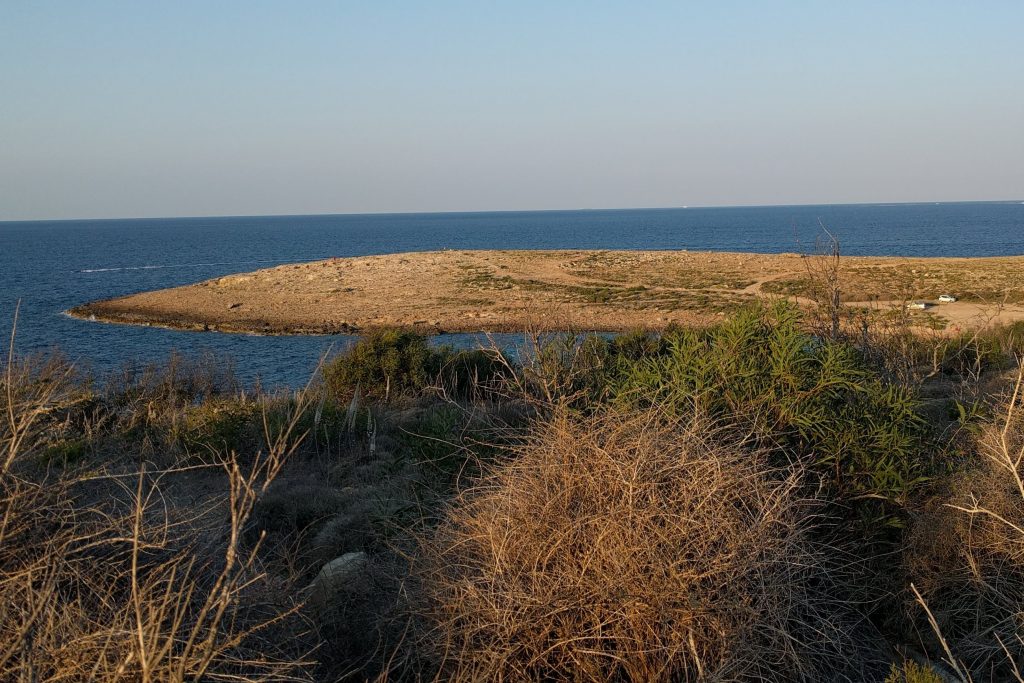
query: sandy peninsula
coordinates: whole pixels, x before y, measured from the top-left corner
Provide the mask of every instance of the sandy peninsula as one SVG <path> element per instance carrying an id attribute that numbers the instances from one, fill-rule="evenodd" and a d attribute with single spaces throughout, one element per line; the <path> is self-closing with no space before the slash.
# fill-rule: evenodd
<path id="1" fill-rule="evenodd" d="M 406 253 L 299 263 L 217 278 L 191 285 L 87 303 L 68 311 L 72 316 L 108 322 L 149 325 L 181 329 L 268 334 L 318 334 L 351 333 L 374 328 L 397 326 L 432 332 L 469 332 L 575 328 L 613 331 L 640 328 L 659 329 L 671 323 L 707 323 L 758 297 L 787 297 L 808 305 L 820 257 L 798 255 L 673 251 L 527 251 L 507 250 Z M 932 328 L 966 328 L 1024 319 L 1024 256 L 991 258 L 945 258 L 843 257 L 839 268 L 843 303 L 881 312 L 901 308 L 910 300 L 936 303 L 917 315 Z M 943 293 L 957 296 L 956 303 L 937 303 Z"/>

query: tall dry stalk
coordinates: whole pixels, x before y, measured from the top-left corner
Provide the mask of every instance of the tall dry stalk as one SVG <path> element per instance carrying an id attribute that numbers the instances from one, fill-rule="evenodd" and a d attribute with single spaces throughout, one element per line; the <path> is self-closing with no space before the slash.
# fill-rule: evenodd
<path id="1" fill-rule="evenodd" d="M 810 295 L 816 306 L 816 311 L 823 334 L 834 341 L 840 336 L 843 308 L 841 297 L 841 253 L 839 240 L 820 223 L 823 236 L 817 243 L 817 253 L 805 259 Z"/>

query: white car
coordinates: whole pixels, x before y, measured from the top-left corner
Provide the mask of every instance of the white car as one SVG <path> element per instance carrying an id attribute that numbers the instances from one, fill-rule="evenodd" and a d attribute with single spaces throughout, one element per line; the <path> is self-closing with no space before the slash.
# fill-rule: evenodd
<path id="1" fill-rule="evenodd" d="M 938 301 L 944 303 L 952 303 L 957 301 L 957 299 L 954 295 L 944 294 L 938 297 Z"/>

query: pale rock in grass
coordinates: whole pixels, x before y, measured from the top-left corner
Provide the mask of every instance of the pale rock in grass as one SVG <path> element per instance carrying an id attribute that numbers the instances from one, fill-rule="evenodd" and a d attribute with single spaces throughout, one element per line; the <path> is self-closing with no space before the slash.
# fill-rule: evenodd
<path id="1" fill-rule="evenodd" d="M 329 605 L 334 597 L 341 592 L 366 569 L 368 558 L 365 552 L 358 551 L 346 553 L 325 564 L 309 587 L 309 603 L 316 608 L 321 609 Z"/>

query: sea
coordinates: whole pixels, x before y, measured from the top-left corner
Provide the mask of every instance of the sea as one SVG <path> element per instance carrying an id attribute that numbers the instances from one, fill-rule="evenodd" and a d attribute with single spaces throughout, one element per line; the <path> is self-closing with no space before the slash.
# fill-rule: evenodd
<path id="1" fill-rule="evenodd" d="M 174 352 L 190 357 L 211 353 L 233 364 L 240 381 L 268 386 L 300 386 L 310 378 L 323 354 L 341 351 L 354 340 L 346 336 L 269 336 L 181 331 L 90 322 L 71 318 L 63 312 L 77 304 L 151 289 L 164 288 L 286 263 L 387 253 L 450 249 L 681 249 L 770 253 L 815 253 L 826 232 L 838 239 L 842 254 L 892 256 L 995 256 L 1024 254 L 1024 201 L 988 202 L 551 211 L 464 213 L 326 215 L 0 222 L 0 332 L 8 339 L 17 307 L 16 351 L 21 354 L 61 352 L 84 371 L 101 376 L 129 366 L 160 362 Z M 443 335 L 433 342 L 468 348 L 482 342 L 476 335 Z M 510 346 L 522 341 L 518 335 L 501 335 L 497 342 Z"/>

